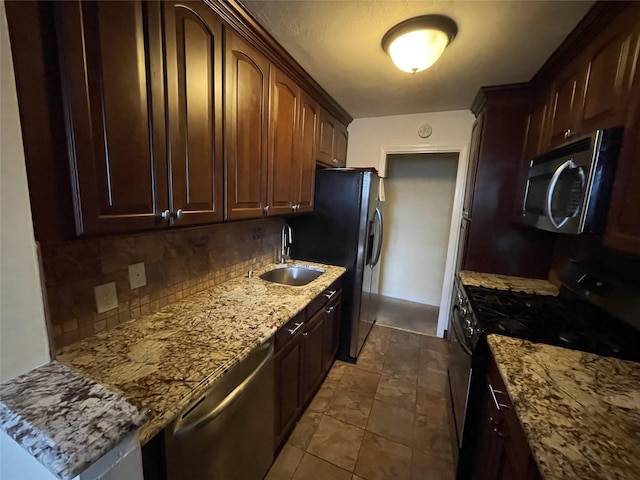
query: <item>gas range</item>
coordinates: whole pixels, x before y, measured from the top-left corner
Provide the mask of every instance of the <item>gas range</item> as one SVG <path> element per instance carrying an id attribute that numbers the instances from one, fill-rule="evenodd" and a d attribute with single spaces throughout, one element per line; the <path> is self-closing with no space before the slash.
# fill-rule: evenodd
<path id="1" fill-rule="evenodd" d="M 569 292 L 564 291 L 560 296 L 539 295 L 521 292 L 464 285 L 464 289 L 468 297 L 474 336 L 478 338 L 494 333 L 552 345 L 640 362 L 640 332 L 602 309 L 572 296 Z"/>
<path id="2" fill-rule="evenodd" d="M 482 403 L 490 354 L 486 339 L 488 334 L 500 334 L 516 338 L 640 362 L 640 286 L 627 284 L 575 262 L 569 262 L 558 276 L 563 285 L 558 296 L 544 295 L 477 286 L 463 285 L 460 279 L 456 277 L 449 327 L 450 352 L 448 374 L 452 410 L 451 423 L 454 445 L 453 452 L 457 459 L 457 479 L 469 479 L 482 416 Z"/>

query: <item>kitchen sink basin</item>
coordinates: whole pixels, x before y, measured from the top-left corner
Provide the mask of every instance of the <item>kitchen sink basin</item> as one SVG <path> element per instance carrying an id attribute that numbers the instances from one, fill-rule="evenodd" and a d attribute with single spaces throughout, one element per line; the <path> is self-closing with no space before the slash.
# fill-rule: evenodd
<path id="1" fill-rule="evenodd" d="M 271 282 L 291 286 L 304 286 L 317 278 L 325 272 L 323 269 L 303 266 L 287 266 L 285 267 L 276 268 L 260 275 L 261 279 Z"/>

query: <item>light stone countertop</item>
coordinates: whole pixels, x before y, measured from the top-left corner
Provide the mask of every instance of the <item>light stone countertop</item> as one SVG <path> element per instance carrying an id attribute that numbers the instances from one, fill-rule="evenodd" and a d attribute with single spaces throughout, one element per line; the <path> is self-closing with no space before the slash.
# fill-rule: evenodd
<path id="1" fill-rule="evenodd" d="M 306 262 L 290 262 L 323 268 L 327 272 L 305 286 L 293 287 L 268 282 L 259 278 L 260 274 L 277 266 L 272 264 L 255 271 L 252 278 L 245 276 L 233 279 L 202 292 L 189 296 L 150 315 L 131 321 L 62 349 L 56 359 L 96 382 L 121 395 L 128 401 L 150 412 L 151 418 L 139 430 L 140 441 L 143 445 L 166 426 L 195 397 L 207 391 L 217 379 L 248 355 L 250 351 L 264 342 L 344 273 L 345 268 Z"/>
<path id="2" fill-rule="evenodd" d="M 564 479 L 640 479 L 640 367 L 640 363 L 631 362 L 497 335 L 488 335 L 488 342 L 525 433 L 542 476 L 547 480 Z"/>
<path id="3" fill-rule="evenodd" d="M 494 288 L 500 290 L 510 290 L 533 294 L 557 296 L 559 292 L 558 287 L 552 283 L 546 280 L 528 278 L 477 272 L 464 270 L 459 272 L 459 277 L 464 285 L 485 287 L 488 288 Z"/>
<path id="4" fill-rule="evenodd" d="M 148 415 L 116 394 L 82 376 L 59 362 L 53 361 L 8 381 L 0 385 L 0 428 L 4 431 L 54 474 L 63 479 L 70 479 L 81 473 L 98 459 L 120 443 L 123 437 L 134 431 L 148 419 Z"/>

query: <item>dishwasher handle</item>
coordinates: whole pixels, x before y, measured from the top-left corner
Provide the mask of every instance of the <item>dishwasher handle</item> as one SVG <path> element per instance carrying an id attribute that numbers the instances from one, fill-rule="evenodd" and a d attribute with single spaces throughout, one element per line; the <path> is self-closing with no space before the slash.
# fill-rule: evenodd
<path id="1" fill-rule="evenodd" d="M 191 412 L 187 412 L 182 418 L 184 424 L 176 429 L 172 435 L 179 436 L 189 433 L 195 429 L 199 428 L 212 421 L 221 414 L 227 407 L 240 398 L 254 379 L 272 358 L 273 354 L 273 345 L 269 343 L 269 348 L 268 353 L 256 368 L 216 406 L 216 407 L 201 418 L 190 423 L 186 420 L 190 417 Z M 196 405 L 200 404 L 206 397 L 203 397 Z"/>

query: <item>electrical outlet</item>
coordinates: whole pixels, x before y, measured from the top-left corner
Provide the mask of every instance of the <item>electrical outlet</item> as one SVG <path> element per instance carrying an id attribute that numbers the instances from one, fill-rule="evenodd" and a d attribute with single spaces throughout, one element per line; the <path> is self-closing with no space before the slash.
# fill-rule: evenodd
<path id="1" fill-rule="evenodd" d="M 135 289 L 146 285 L 146 280 L 145 265 L 144 262 L 128 265 L 129 277 L 131 289 Z"/>
<path id="2" fill-rule="evenodd" d="M 115 282 L 112 282 L 94 287 L 94 292 L 96 301 L 97 313 L 102 313 L 118 307 L 116 286 Z"/>

